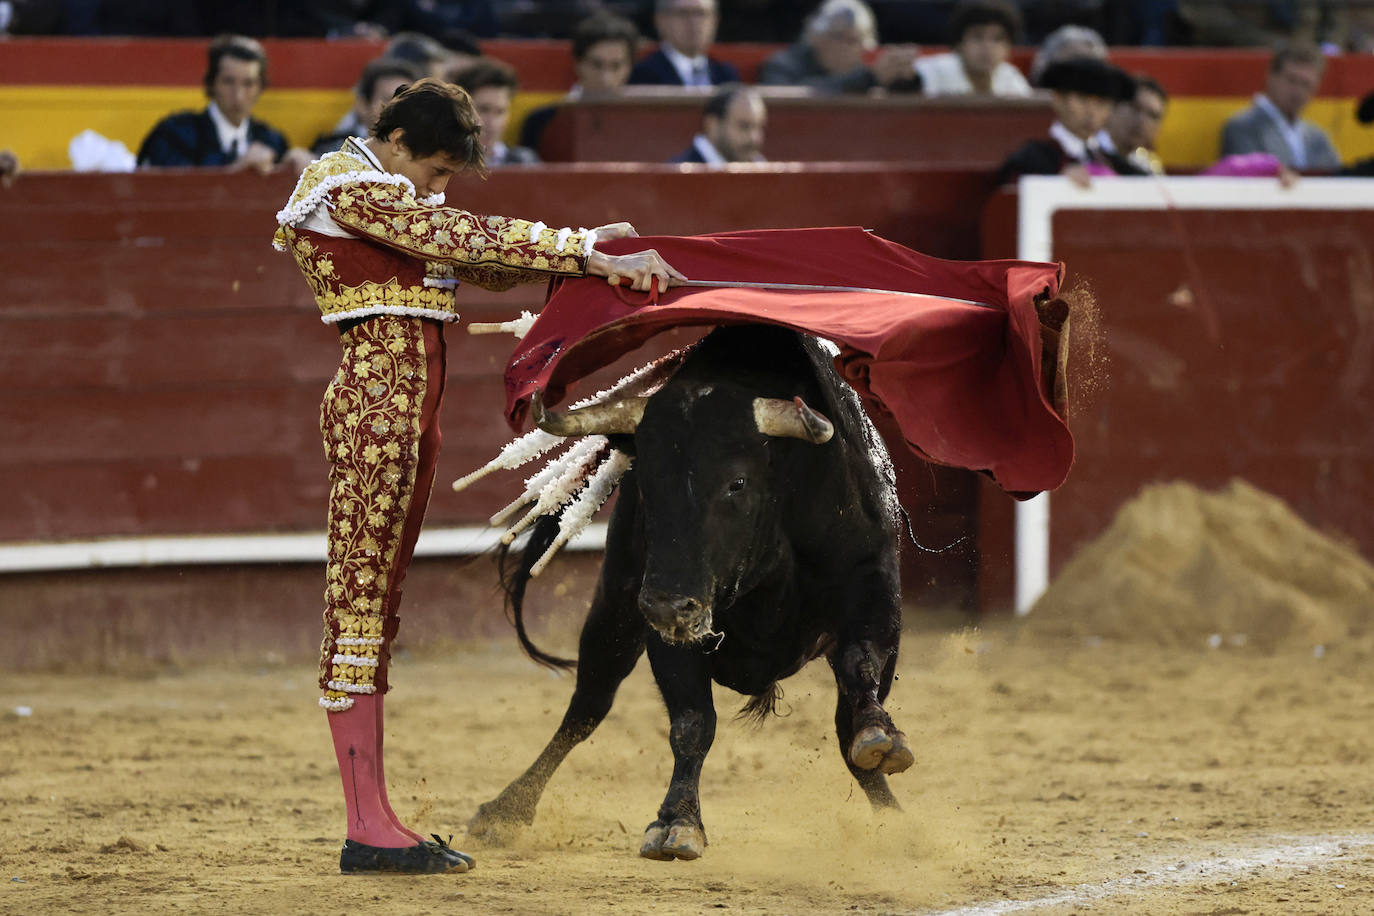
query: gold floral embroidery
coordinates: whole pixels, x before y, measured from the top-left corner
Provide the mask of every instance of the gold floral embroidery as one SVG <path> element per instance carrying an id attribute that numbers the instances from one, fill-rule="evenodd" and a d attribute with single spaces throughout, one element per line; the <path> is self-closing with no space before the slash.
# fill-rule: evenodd
<path id="1" fill-rule="evenodd" d="M 501 283 L 532 282 L 549 273 L 580 276 L 585 274 L 585 233 L 569 233 L 559 247 L 560 230 L 543 228 L 530 240 L 535 224 L 525 220 L 491 216 L 481 217 L 458 209 L 423 205 L 402 187 L 374 182 L 345 185 L 335 192 L 332 216 L 337 223 L 411 255 L 454 265 L 456 275 L 480 285 L 489 278 Z M 496 274 L 488 270 L 465 276 L 465 268 L 496 268 Z"/>
<path id="2" fill-rule="evenodd" d="M 284 232 L 288 248 L 311 289 L 323 316 L 327 317 L 352 312 L 364 313 L 368 308 L 384 305 L 457 315 L 454 289 L 439 287 L 403 287 L 395 276 L 379 282 L 366 281 L 354 287 L 338 282 L 336 269 L 330 254 L 322 251 L 307 237 L 286 228 Z M 447 268 L 448 277 L 453 277 L 453 268 Z"/>
<path id="3" fill-rule="evenodd" d="M 321 429 L 326 455 L 332 461 L 324 639 L 321 646 L 320 677 L 326 709 L 344 709 L 351 705 L 350 694 L 375 693 L 386 658 L 384 647 L 386 603 L 400 541 L 414 489 L 420 437 L 420 411 L 426 387 L 422 323 L 416 318 L 381 316 L 352 328 L 341 339 L 344 347 L 339 370 L 325 394 L 321 414 Z"/>

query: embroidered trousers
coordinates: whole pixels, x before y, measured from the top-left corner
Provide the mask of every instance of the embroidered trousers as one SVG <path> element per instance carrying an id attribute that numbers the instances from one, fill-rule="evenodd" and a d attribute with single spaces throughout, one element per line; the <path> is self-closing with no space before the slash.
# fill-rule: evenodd
<path id="1" fill-rule="evenodd" d="M 321 408 L 321 428 L 326 456 L 331 463 L 324 626 L 320 665 L 321 705 L 333 712 L 351 708 L 354 695 L 387 692 L 390 645 L 398 630 L 401 590 L 432 487 L 441 438 L 438 413 L 444 386 L 446 353 L 441 322 L 416 317 L 381 315 L 363 321 L 340 334 L 343 352 L 339 370 L 327 388 Z"/>

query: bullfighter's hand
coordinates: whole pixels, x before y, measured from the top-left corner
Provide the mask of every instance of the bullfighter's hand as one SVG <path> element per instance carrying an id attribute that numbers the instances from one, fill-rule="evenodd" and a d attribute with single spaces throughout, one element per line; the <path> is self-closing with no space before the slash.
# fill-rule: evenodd
<path id="1" fill-rule="evenodd" d="M 637 238 L 639 234 L 631 223 L 620 221 L 597 227 L 592 231 L 596 232 L 598 241 L 614 240 L 624 238 Z"/>
<path id="2" fill-rule="evenodd" d="M 664 260 L 655 249 L 619 255 L 610 255 L 594 250 L 588 259 L 588 275 L 606 277 L 610 285 L 617 286 L 627 278 L 635 291 L 648 292 L 654 284 L 660 291 L 681 284 L 688 279 Z"/>

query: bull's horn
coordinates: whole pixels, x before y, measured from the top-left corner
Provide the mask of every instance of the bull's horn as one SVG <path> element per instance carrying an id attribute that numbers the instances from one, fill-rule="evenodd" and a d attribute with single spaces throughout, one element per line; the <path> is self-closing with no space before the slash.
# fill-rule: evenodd
<path id="1" fill-rule="evenodd" d="M 827 441 L 833 436 L 834 426 L 826 417 L 807 406 L 800 397 L 795 397 L 791 402 L 783 399 L 757 398 L 753 401 L 754 420 L 759 431 L 769 436 L 799 438 L 819 445 Z"/>
<path id="2" fill-rule="evenodd" d="M 564 437 L 595 435 L 630 434 L 634 432 L 644 413 L 648 397 L 634 397 L 572 409 L 562 414 L 547 410 L 543 404 L 541 391 L 536 390 L 531 399 L 532 416 L 537 427 L 545 432 Z"/>

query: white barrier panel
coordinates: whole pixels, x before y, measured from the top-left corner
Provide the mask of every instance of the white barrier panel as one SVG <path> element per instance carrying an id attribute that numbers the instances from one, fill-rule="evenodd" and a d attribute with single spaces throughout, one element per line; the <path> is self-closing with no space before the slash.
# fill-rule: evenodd
<path id="1" fill-rule="evenodd" d="M 326 556 L 326 540 L 323 532 L 315 533 L 160 537 L 109 539 L 53 543 L 0 544 L 0 573 L 7 573 L 175 565 L 210 565 L 272 563 L 324 563 Z M 422 530 L 415 549 L 414 556 L 463 556 L 487 552 L 498 545 L 503 530 L 472 526 Z M 597 550 L 605 548 L 606 523 L 595 523 L 571 541 L 564 549 Z"/>

